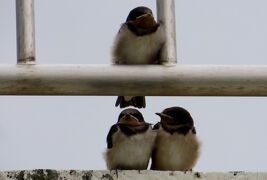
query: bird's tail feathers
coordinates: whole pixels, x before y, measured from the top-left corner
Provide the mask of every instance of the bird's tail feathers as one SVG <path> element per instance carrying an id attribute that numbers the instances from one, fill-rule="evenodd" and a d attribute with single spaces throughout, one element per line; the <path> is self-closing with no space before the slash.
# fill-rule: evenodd
<path id="1" fill-rule="evenodd" d="M 120 108 L 124 108 L 129 106 L 133 106 L 139 108 L 145 108 L 146 106 L 145 97 L 143 96 L 134 96 L 129 99 L 131 100 L 125 100 L 127 99 L 123 96 L 118 96 L 117 100 L 115 104 L 116 108 L 118 106 L 120 106 Z"/>

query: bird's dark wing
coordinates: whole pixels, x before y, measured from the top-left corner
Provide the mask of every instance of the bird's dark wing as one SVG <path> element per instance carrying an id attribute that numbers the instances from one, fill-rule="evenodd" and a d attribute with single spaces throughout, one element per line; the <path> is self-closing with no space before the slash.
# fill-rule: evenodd
<path id="1" fill-rule="evenodd" d="M 193 134 L 196 134 L 196 130 L 194 126 L 192 130 Z"/>
<path id="2" fill-rule="evenodd" d="M 143 96 L 136 96 L 132 98 L 131 101 L 133 105 L 134 106 L 138 108 L 145 108 L 146 106 L 145 97 Z"/>
<path id="3" fill-rule="evenodd" d="M 153 130 L 158 130 L 160 128 L 161 124 L 159 121 L 158 123 L 157 123 L 153 126 Z"/>
<path id="4" fill-rule="evenodd" d="M 155 169 L 156 163 L 156 148 L 154 148 L 152 152 L 151 159 L 151 165 L 150 170 L 157 170 Z"/>
<path id="5" fill-rule="evenodd" d="M 118 96 L 118 97 L 115 104 L 116 108 L 118 106 L 120 106 L 120 108 L 124 108 L 130 106 L 134 106 L 131 100 L 130 101 L 126 101 L 124 96 Z"/>
<path id="6" fill-rule="evenodd" d="M 146 106 L 145 97 L 143 96 L 136 96 L 132 97 L 129 101 L 126 101 L 124 96 L 118 96 L 117 100 L 115 104 L 116 108 L 118 106 L 120 106 L 120 108 L 124 108 L 129 106 L 133 106 L 139 108 L 145 108 Z"/>
<path id="7" fill-rule="evenodd" d="M 116 132 L 118 131 L 118 126 L 119 125 L 115 124 L 112 126 L 111 127 L 108 133 L 106 140 L 107 144 L 107 148 L 110 149 L 111 149 L 113 145 L 112 140 L 112 135 Z"/>

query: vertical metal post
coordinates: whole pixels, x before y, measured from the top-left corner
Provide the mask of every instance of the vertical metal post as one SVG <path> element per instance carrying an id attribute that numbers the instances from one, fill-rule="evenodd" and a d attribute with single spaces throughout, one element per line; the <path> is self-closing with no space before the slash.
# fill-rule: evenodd
<path id="1" fill-rule="evenodd" d="M 17 63 L 20 64 L 34 64 L 35 62 L 35 39 L 34 18 L 34 0 L 16 0 L 16 19 L 17 39 Z"/>
<path id="2" fill-rule="evenodd" d="M 176 64 L 177 62 L 176 49 L 176 37 L 175 18 L 175 0 L 157 0 L 157 15 L 158 21 L 162 24 L 166 38 L 166 42 L 164 48 L 163 48 L 160 61 L 161 61 L 161 64 Z"/>

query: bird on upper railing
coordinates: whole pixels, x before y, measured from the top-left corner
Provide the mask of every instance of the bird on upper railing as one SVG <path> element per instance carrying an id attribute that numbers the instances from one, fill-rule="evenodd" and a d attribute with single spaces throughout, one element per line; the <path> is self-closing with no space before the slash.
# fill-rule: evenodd
<path id="1" fill-rule="evenodd" d="M 133 65 L 148 64 L 160 64 L 159 59 L 162 48 L 165 42 L 165 37 L 163 31 L 162 25 L 156 22 L 153 16 L 152 10 L 146 7 L 141 6 L 137 7 L 130 11 L 125 23 L 122 24 L 120 29 L 116 36 L 113 47 L 112 54 L 112 62 L 115 64 L 129 64 Z M 115 106 L 119 106 L 122 108 L 129 106 L 133 106 L 139 108 L 146 108 L 145 96 L 118 96 Z"/>
<path id="2" fill-rule="evenodd" d="M 154 145 L 156 134 L 152 129 L 151 125 L 145 122 L 143 117 L 141 113 L 135 109 L 129 108 L 122 111 L 119 116 L 118 122 L 111 127 L 108 133 L 107 138 L 107 149 L 105 153 L 105 158 L 108 170 L 146 170 L 149 162 Z"/>
<path id="3" fill-rule="evenodd" d="M 157 135 L 154 149 L 152 155 L 152 162 L 151 169 L 154 170 L 177 171 L 187 171 L 192 170 L 196 163 L 199 157 L 200 149 L 200 142 L 196 134 L 193 120 L 189 112 L 183 108 L 179 107 L 173 107 L 165 109 L 162 113 L 155 113 L 161 117 L 161 121 L 154 126 L 153 129 L 157 130 Z"/>

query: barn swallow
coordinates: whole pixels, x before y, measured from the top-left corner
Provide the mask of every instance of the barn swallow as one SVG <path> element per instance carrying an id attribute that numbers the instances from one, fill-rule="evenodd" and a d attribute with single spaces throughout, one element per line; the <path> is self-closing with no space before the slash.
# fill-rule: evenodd
<path id="1" fill-rule="evenodd" d="M 107 149 L 105 153 L 105 157 L 108 170 L 146 170 L 152 153 L 153 147 L 155 142 L 156 134 L 152 129 L 151 124 L 145 122 L 143 116 L 137 109 L 127 108 L 120 113 L 117 124 L 112 125 L 107 136 Z"/>
<path id="2" fill-rule="evenodd" d="M 122 24 L 119 31 L 116 36 L 113 47 L 112 52 L 112 60 L 113 64 L 140 64 L 159 64 L 159 59 L 161 50 L 165 42 L 165 39 L 162 26 L 156 22 L 153 16 L 152 10 L 146 7 L 141 6 L 137 7 L 130 11 L 125 23 Z M 145 108 L 146 104 L 145 101 L 145 97 L 141 96 L 134 96 L 136 97 L 128 96 L 118 96 L 115 106 L 119 106 L 119 104 L 121 109 L 128 106 L 133 106 L 139 108 Z"/>
<path id="3" fill-rule="evenodd" d="M 155 113 L 161 117 L 161 121 L 154 126 L 153 129 L 157 129 L 157 135 L 154 149 L 152 155 L 152 162 L 151 169 L 154 170 L 179 171 L 187 171 L 192 170 L 198 159 L 200 151 L 200 142 L 196 135 L 196 131 L 194 126 L 194 122 L 189 112 L 183 108 L 179 107 L 172 107 L 165 109 L 162 113 Z"/>

